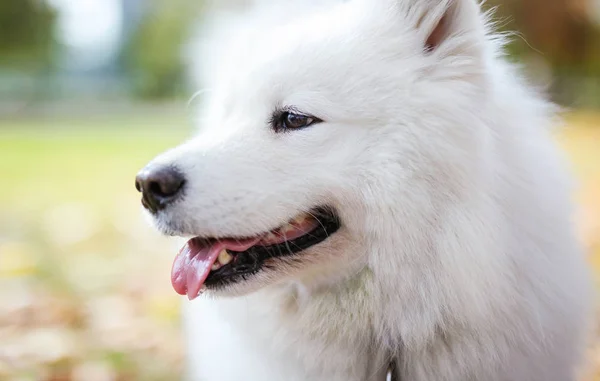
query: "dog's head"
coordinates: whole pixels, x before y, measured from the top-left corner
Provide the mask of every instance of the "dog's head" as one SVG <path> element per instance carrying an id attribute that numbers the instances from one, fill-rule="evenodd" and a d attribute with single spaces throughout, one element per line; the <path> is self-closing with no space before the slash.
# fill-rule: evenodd
<path id="1" fill-rule="evenodd" d="M 372 242 L 392 235 L 404 247 L 410 246 L 411 234 L 430 223 L 438 203 L 461 192 L 463 174 L 478 171 L 480 132 L 471 127 L 472 109 L 485 108 L 484 25 L 476 0 L 355 0 L 321 7 L 316 11 L 293 17 L 283 11 L 266 23 L 258 19 L 219 48 L 219 58 L 211 68 L 200 135 L 154 159 L 138 176 L 136 185 L 143 194 L 143 203 L 159 229 L 166 234 L 193 237 L 178 256 L 173 267 L 173 283 L 177 291 L 194 298 L 203 287 L 226 293 L 245 293 L 275 282 L 294 279 L 333 280 L 369 265 Z"/>

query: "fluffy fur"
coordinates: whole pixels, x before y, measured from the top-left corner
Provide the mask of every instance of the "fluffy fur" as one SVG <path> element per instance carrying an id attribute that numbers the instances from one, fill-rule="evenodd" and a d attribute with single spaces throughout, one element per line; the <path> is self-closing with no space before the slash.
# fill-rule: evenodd
<path id="1" fill-rule="evenodd" d="M 336 207 L 344 227 L 323 243 L 290 260 L 277 260 L 269 269 L 227 289 L 185 304 L 190 379 L 217 381 L 384 381 L 388 353 L 396 356 L 402 381 L 573 381 L 581 359 L 589 302 L 589 277 L 571 221 L 570 182 L 562 160 L 551 138 L 554 108 L 529 88 L 501 55 L 501 38 L 490 33 L 485 17 L 475 0 L 355 0 L 346 2 L 262 2 L 236 16 L 216 19 L 208 39 L 190 49 L 203 59 L 194 62 L 194 77 L 204 88 L 199 135 L 155 160 L 179 167 L 187 177 L 186 197 L 155 217 L 156 225 L 166 233 L 188 236 L 247 236 L 273 229 L 299 213 L 323 204 Z M 323 119 L 324 123 L 299 131 L 276 135 L 267 124 L 274 108 L 288 105 Z"/>

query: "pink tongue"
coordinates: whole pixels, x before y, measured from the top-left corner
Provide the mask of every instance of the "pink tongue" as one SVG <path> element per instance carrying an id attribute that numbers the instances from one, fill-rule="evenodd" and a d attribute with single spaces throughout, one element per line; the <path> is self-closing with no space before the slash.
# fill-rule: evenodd
<path id="1" fill-rule="evenodd" d="M 204 283 L 210 272 L 213 265 L 217 260 L 218 256 L 222 249 L 228 249 L 234 251 L 241 252 L 246 250 L 255 245 L 259 240 L 259 238 L 242 240 L 243 241 L 231 240 L 223 240 L 208 244 L 199 239 L 194 238 L 189 241 L 181 250 L 174 260 L 171 278 L 173 287 L 178 294 L 183 295 L 187 295 L 190 300 L 196 299 Z"/>

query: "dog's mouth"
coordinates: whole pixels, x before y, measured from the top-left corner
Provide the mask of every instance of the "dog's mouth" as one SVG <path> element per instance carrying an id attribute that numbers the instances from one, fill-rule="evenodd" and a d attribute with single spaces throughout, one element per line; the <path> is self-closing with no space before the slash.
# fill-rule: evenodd
<path id="1" fill-rule="evenodd" d="M 216 288 L 239 282 L 257 273 L 275 259 L 297 255 L 302 251 L 321 243 L 340 228 L 340 221 L 336 214 L 329 208 L 319 208 L 310 213 L 302 213 L 277 229 L 251 237 L 241 238 L 225 238 L 221 239 L 198 237 L 191 239 L 181 250 L 175 259 L 172 270 L 172 284 L 176 292 L 182 295 L 187 295 L 190 300 L 194 299 L 206 288 Z"/>

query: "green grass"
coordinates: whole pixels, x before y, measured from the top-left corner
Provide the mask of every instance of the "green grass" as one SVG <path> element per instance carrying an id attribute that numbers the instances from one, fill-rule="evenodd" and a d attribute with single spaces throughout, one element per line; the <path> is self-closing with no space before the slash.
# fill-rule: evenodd
<path id="1" fill-rule="evenodd" d="M 5 182 L 4 186 L 0 187 L 0 198 L 4 206 L 27 207 L 41 207 L 65 200 L 84 200 L 102 204 L 110 201 L 113 194 L 133 190 L 133 180 L 137 171 L 155 155 L 183 140 L 186 135 L 185 130 L 182 126 L 171 127 L 171 131 L 154 129 L 142 130 L 139 125 L 114 122 L 106 125 L 87 125 L 80 129 L 71 126 L 73 122 L 59 128 L 45 128 L 27 123 L 0 123 L 0 173 Z"/>

